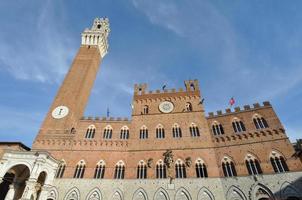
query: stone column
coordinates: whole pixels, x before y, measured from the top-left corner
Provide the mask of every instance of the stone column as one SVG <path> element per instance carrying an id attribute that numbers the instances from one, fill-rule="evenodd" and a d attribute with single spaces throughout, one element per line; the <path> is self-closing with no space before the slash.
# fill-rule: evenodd
<path id="1" fill-rule="evenodd" d="M 9 189 L 6 195 L 5 200 L 13 200 L 14 199 L 15 191 L 14 183 L 13 183 L 9 185 Z"/>
<path id="2" fill-rule="evenodd" d="M 36 181 L 32 180 L 28 180 L 27 182 L 26 180 L 26 184 L 25 189 L 22 196 L 20 200 L 31 200 L 31 199 L 32 194 L 35 199 L 36 197 L 36 185 L 37 185 Z"/>
<path id="3" fill-rule="evenodd" d="M 47 186 L 45 185 L 41 187 L 41 191 L 39 196 L 39 200 L 46 200 L 49 194 L 49 193 L 51 186 Z"/>

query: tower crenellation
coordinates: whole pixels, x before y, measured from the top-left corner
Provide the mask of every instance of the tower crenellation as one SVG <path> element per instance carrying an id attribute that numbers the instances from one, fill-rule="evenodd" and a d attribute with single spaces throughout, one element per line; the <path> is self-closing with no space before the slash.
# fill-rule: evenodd
<path id="1" fill-rule="evenodd" d="M 82 40 L 81 44 L 83 45 L 90 46 L 96 46 L 99 48 L 101 56 L 104 57 L 107 53 L 109 45 L 108 44 L 108 37 L 110 30 L 109 23 L 109 19 L 107 18 L 96 18 L 93 23 L 92 27 L 89 29 L 90 28 L 86 28 L 82 34 Z"/>

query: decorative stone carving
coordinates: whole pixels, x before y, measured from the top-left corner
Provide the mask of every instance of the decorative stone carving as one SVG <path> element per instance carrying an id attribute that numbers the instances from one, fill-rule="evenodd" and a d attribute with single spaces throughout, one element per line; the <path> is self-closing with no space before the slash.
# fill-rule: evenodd
<path id="1" fill-rule="evenodd" d="M 148 168 L 151 168 L 153 164 L 153 160 L 154 159 L 150 158 L 147 160 L 147 164 Z"/>
<path id="2" fill-rule="evenodd" d="M 188 157 L 185 159 L 185 163 L 187 167 L 191 167 L 192 163 L 192 161 L 191 157 Z"/>
<path id="3" fill-rule="evenodd" d="M 172 168 L 171 167 L 174 161 L 173 159 L 173 155 L 171 150 L 168 150 L 163 154 L 164 158 L 164 162 L 168 168 Z"/>

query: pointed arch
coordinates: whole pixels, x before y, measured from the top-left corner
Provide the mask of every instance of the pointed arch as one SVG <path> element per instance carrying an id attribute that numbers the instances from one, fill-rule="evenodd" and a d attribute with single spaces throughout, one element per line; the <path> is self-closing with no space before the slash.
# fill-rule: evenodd
<path id="1" fill-rule="evenodd" d="M 232 186 L 228 189 L 227 193 L 226 198 L 227 196 L 227 200 L 247 200 L 246 196 L 244 194 L 238 187 Z"/>
<path id="2" fill-rule="evenodd" d="M 80 192 L 78 188 L 75 187 L 69 190 L 69 191 L 65 196 L 64 200 L 80 200 Z"/>
<path id="3" fill-rule="evenodd" d="M 214 121 L 212 124 L 212 131 L 215 136 L 219 135 L 223 135 L 224 134 L 224 130 L 222 124 L 217 121 Z"/>
<path id="4" fill-rule="evenodd" d="M 281 199 L 287 199 L 291 197 L 293 198 L 294 197 L 298 199 L 302 197 L 302 195 L 298 192 L 297 188 L 288 182 L 284 182 L 281 187 L 281 191 L 280 196 Z"/>
<path id="5" fill-rule="evenodd" d="M 47 199 L 54 200 L 60 199 L 58 197 L 58 192 L 56 188 L 52 188 L 50 191 L 49 193 L 48 191 L 48 194 Z"/>
<path id="6" fill-rule="evenodd" d="M 214 196 L 207 188 L 203 187 L 202 187 L 199 191 L 198 195 L 197 200 L 215 200 Z"/>
<path id="7" fill-rule="evenodd" d="M 147 177 L 147 166 L 145 161 L 144 160 L 140 160 L 138 163 L 137 168 L 137 179 L 146 179 Z"/>
<path id="8" fill-rule="evenodd" d="M 233 161 L 229 156 L 224 156 L 221 162 L 222 162 L 222 167 L 223 173 L 225 177 L 230 177 L 237 176 L 237 174 L 234 162 Z"/>
<path id="9" fill-rule="evenodd" d="M 235 133 L 238 133 L 246 131 L 245 125 L 244 125 L 243 121 L 236 117 L 234 119 L 233 117 L 232 124 L 233 128 Z"/>
<path id="10" fill-rule="evenodd" d="M 182 187 L 178 189 L 175 195 L 175 200 L 192 200 L 192 199 L 189 193 L 185 188 Z"/>
<path id="11" fill-rule="evenodd" d="M 163 179 L 163 178 L 167 178 L 167 169 L 166 165 L 163 161 L 163 159 L 162 161 L 161 159 L 157 161 L 156 166 L 156 178 Z"/>
<path id="12" fill-rule="evenodd" d="M 111 139 L 112 137 L 112 135 L 113 129 L 111 125 L 107 125 L 104 129 L 103 136 L 104 139 Z"/>
<path id="13" fill-rule="evenodd" d="M 104 160 L 100 160 L 96 165 L 95 169 L 94 178 L 96 179 L 100 179 L 104 178 L 105 171 L 106 165 L 105 161 Z"/>
<path id="14" fill-rule="evenodd" d="M 102 195 L 101 191 L 97 188 L 93 188 L 95 189 L 92 189 L 89 193 L 86 198 L 86 200 L 102 200 Z"/>
<path id="15" fill-rule="evenodd" d="M 282 173 L 288 171 L 289 171 L 289 169 L 286 162 L 285 158 L 280 152 L 273 150 L 270 154 L 270 158 L 271 164 L 273 168 L 276 173 Z"/>
<path id="16" fill-rule="evenodd" d="M 179 124 L 175 123 L 174 123 L 172 127 L 172 130 L 173 138 L 181 138 L 182 136 L 182 132 L 180 127 Z"/>
<path id="17" fill-rule="evenodd" d="M 177 159 L 175 162 L 175 176 L 176 174 L 175 178 L 186 178 L 186 168 L 185 164 L 181 159 Z"/>
<path id="18" fill-rule="evenodd" d="M 249 175 L 253 175 L 262 174 L 262 170 L 258 159 L 257 160 L 256 156 L 250 153 L 247 153 L 244 160 L 245 160 L 246 167 L 248 171 Z"/>
<path id="19" fill-rule="evenodd" d="M 257 114 L 254 114 L 252 119 L 253 119 L 254 124 L 257 130 L 258 129 L 262 129 L 267 128 L 269 127 L 267 122 L 264 117 L 263 117 L 260 115 L 256 113 Z"/>
<path id="20" fill-rule="evenodd" d="M 115 189 L 115 190 L 111 198 L 111 200 L 123 200 L 124 199 L 123 196 L 123 192 L 119 189 Z"/>
<path id="21" fill-rule="evenodd" d="M 270 190 L 270 189 L 263 185 L 259 183 L 255 186 L 254 187 L 252 191 L 252 199 L 257 199 L 266 198 L 271 200 L 275 200 L 275 198 L 273 194 Z"/>
<path id="22" fill-rule="evenodd" d="M 156 138 L 163 139 L 161 138 L 165 138 L 165 130 L 163 125 L 162 124 L 158 124 L 156 127 Z"/>
<path id="23" fill-rule="evenodd" d="M 200 135 L 199 129 L 197 125 L 196 124 L 192 122 L 189 128 L 191 136 L 192 137 L 199 137 Z"/>
<path id="24" fill-rule="evenodd" d="M 169 196 L 166 190 L 161 187 L 162 188 L 160 188 L 155 192 L 154 196 L 154 200 L 170 200 Z"/>
<path id="25" fill-rule="evenodd" d="M 195 166 L 196 176 L 198 178 L 204 178 L 208 177 L 207 168 L 205 163 L 203 159 L 199 158 L 197 158 L 195 162 Z"/>
<path id="26" fill-rule="evenodd" d="M 90 139 L 94 138 L 96 129 L 95 125 L 92 124 L 88 126 L 86 132 L 85 138 Z"/>
<path id="27" fill-rule="evenodd" d="M 133 200 L 148 200 L 148 198 L 147 194 L 144 189 L 140 188 L 136 190 L 133 196 Z"/>
<path id="28" fill-rule="evenodd" d="M 144 124 L 140 129 L 140 133 L 139 138 L 142 139 L 148 139 L 148 129 Z"/>
<path id="29" fill-rule="evenodd" d="M 120 139 L 129 139 L 129 130 L 128 126 L 124 125 L 121 129 L 120 134 Z"/>
<path id="30" fill-rule="evenodd" d="M 114 179 L 124 179 L 125 171 L 125 165 L 123 161 L 121 160 L 117 162 L 115 166 Z"/>
<path id="31" fill-rule="evenodd" d="M 74 178 L 83 178 L 85 172 L 86 164 L 84 160 L 81 160 L 77 163 L 76 168 L 74 174 Z"/>
<path id="32" fill-rule="evenodd" d="M 64 159 L 62 159 L 60 164 L 59 165 L 59 166 L 56 172 L 56 178 L 62 178 L 64 174 L 66 166 L 66 163 Z"/>

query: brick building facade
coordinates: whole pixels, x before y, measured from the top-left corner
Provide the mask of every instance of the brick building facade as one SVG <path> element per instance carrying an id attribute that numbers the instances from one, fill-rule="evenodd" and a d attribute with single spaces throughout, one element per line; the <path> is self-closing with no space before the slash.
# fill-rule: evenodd
<path id="1" fill-rule="evenodd" d="M 101 62 L 108 50 L 107 38 L 110 32 L 108 19 L 95 19 L 91 29 L 86 29 L 82 35 L 82 44 L 55 98 L 35 140 L 31 151 L 25 152 L 10 150 L 5 151 L 0 167 L 1 191 L 5 193 L 6 199 L 84 199 L 145 200 L 149 199 L 162 200 L 175 199 L 179 200 L 248 199 L 302 199 L 302 165 L 301 160 L 294 157 L 294 150 L 278 117 L 269 102 L 257 103 L 252 106 L 237 107 L 214 113 L 205 113 L 203 100 L 197 79 L 185 81 L 184 88 L 176 89 L 149 91 L 147 84 L 135 84 L 134 89 L 131 118 L 82 117 Z"/>

